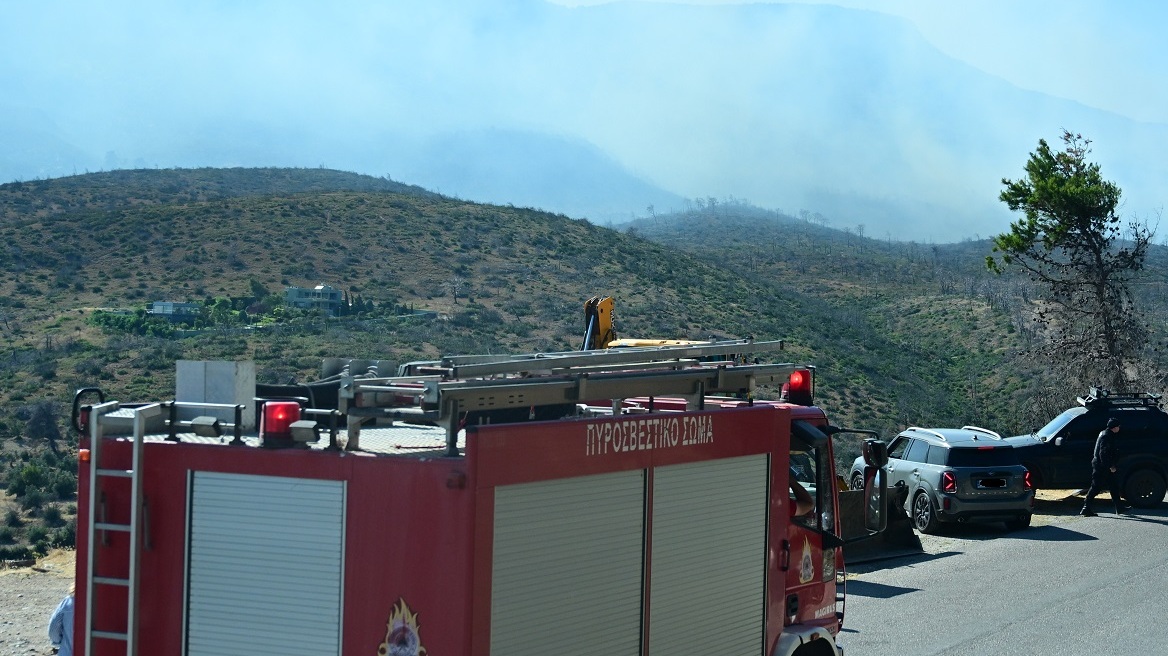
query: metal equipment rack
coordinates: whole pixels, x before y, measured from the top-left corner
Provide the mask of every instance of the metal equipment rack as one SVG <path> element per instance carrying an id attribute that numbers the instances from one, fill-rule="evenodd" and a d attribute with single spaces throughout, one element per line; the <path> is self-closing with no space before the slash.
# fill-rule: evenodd
<path id="1" fill-rule="evenodd" d="M 684 397 L 703 409 L 706 395 L 737 394 L 750 401 L 758 385 L 786 383 L 791 372 L 797 369 L 814 370 L 810 365 L 744 363 L 743 355 L 783 350 L 783 341 L 728 340 L 701 344 L 499 356 L 481 355 L 451 357 L 404 365 L 395 378 L 343 378 L 339 389 L 343 412 L 349 417 L 347 449 L 357 449 L 361 424 L 376 418 L 431 423 L 447 430 L 446 456 L 458 456 L 457 436 L 464 413 L 575 404 L 611 399 L 615 409 L 621 400 L 632 397 Z"/>
<path id="2" fill-rule="evenodd" d="M 1161 407 L 1161 395 L 1153 393 L 1115 393 L 1103 388 L 1091 387 L 1087 396 L 1076 399 L 1079 404 L 1088 407 Z"/>

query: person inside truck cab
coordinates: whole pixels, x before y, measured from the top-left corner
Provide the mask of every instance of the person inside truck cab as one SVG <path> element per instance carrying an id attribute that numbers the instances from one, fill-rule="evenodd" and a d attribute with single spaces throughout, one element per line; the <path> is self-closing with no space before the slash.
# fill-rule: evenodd
<path id="1" fill-rule="evenodd" d="M 798 481 L 798 474 L 795 467 L 791 467 L 789 477 L 789 485 L 791 493 L 790 513 L 792 517 L 799 517 L 806 516 L 814 510 L 814 499 L 805 487 Z"/>
<path id="2" fill-rule="evenodd" d="M 805 517 L 815 509 L 815 499 L 801 481 L 815 481 L 813 461 L 807 457 L 806 453 L 791 453 L 791 468 L 787 478 L 788 484 L 791 488 L 791 517 Z"/>

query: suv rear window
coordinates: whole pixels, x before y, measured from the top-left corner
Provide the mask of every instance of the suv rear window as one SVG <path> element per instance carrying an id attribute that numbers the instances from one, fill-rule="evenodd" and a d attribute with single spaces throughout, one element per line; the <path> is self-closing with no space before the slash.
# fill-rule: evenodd
<path id="1" fill-rule="evenodd" d="M 947 466 L 956 467 L 1008 466 L 1020 464 L 1018 457 L 1012 447 L 979 448 L 975 447 L 954 447 L 949 449 Z"/>

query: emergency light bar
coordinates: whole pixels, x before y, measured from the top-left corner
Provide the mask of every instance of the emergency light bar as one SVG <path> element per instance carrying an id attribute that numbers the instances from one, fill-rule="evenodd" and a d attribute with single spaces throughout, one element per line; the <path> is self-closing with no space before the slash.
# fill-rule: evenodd
<path id="1" fill-rule="evenodd" d="M 782 400 L 795 404 L 807 406 L 813 405 L 813 393 L 814 379 L 813 372 L 809 369 L 796 369 L 790 373 L 788 382 L 783 385 L 782 392 Z"/>
<path id="2" fill-rule="evenodd" d="M 300 420 L 300 403 L 295 401 L 263 401 L 262 408 L 260 435 L 263 446 L 271 448 L 287 447 L 293 445 L 293 424 Z"/>

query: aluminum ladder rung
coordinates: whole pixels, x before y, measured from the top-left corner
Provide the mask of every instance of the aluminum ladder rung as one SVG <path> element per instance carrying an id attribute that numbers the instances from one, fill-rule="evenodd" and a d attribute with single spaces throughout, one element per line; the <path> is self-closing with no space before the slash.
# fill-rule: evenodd
<path id="1" fill-rule="evenodd" d="M 94 582 L 96 583 L 110 585 L 129 586 L 130 582 L 127 578 L 108 577 L 100 576 L 94 576 Z"/>
<path id="2" fill-rule="evenodd" d="M 124 641 L 128 640 L 128 634 L 124 632 L 104 631 L 98 630 L 94 630 L 90 632 L 94 638 L 99 638 L 119 640 Z"/>
<path id="3" fill-rule="evenodd" d="M 104 469 L 97 469 L 95 473 L 100 476 L 108 476 L 115 477 L 132 478 L 134 474 L 133 470 L 102 468 Z"/>
<path id="4" fill-rule="evenodd" d="M 127 524 L 123 524 L 104 522 L 94 522 L 94 528 L 98 530 L 107 530 L 127 532 L 132 531 L 132 526 Z"/>

